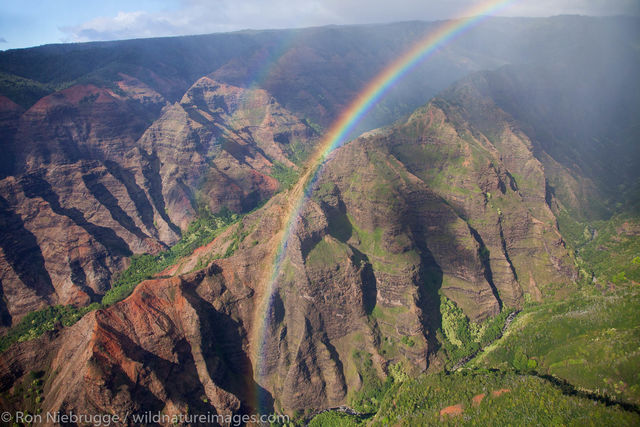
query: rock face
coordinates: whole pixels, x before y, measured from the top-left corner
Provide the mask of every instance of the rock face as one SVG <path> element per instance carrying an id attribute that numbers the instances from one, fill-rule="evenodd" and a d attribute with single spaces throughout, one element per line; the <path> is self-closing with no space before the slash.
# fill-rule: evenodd
<path id="1" fill-rule="evenodd" d="M 2 319 L 6 327 L 27 313 L 47 305 L 62 304 L 85 305 L 100 298 L 109 287 L 113 274 L 126 267 L 126 258 L 134 253 L 154 253 L 175 242 L 199 209 L 207 207 L 214 212 L 225 206 L 237 212 L 248 211 L 278 191 L 279 182 L 270 175 L 275 161 L 293 169 L 297 167 L 291 160 L 313 146 L 314 131 L 280 106 L 265 91 L 243 89 L 218 83 L 206 77 L 197 81 L 180 102 L 171 105 L 157 92 L 133 77 L 122 75 L 115 90 L 86 86 L 74 86 L 43 98 L 25 112 L 5 98 L 1 101 L 0 131 L 17 159 L 10 176 L 0 181 L 0 211 L 4 231 L 0 239 L 0 280 L 5 300 Z"/>
<path id="2" fill-rule="evenodd" d="M 6 98 L 0 98 L 0 141 L 7 154 L 0 168 L 0 323 L 5 329 L 33 310 L 56 304 L 86 305 L 99 299 L 132 254 L 154 253 L 172 245 L 200 209 L 227 209 L 248 214 L 211 242 L 149 281 L 141 283 L 130 297 L 108 308 L 91 312 L 71 327 L 57 329 L 37 339 L 15 344 L 0 356 L 0 406 L 13 410 L 32 404 L 36 410 L 127 415 L 147 411 L 235 414 L 260 410 L 288 412 L 341 405 L 373 374 L 384 378 L 391 363 L 401 362 L 410 373 L 442 369 L 438 331 L 441 327 L 440 293 L 456 303 L 472 321 L 483 321 L 505 307 L 519 307 L 527 294 L 535 301 L 545 297 L 551 283 L 560 287 L 576 278 L 572 259 L 565 247 L 552 209 L 580 205 L 587 194 L 599 194 L 598 177 L 581 174 L 589 162 L 575 168 L 540 131 L 545 124 L 525 115 L 513 104 L 522 92 L 513 88 L 501 92 L 495 83 L 505 71 L 478 75 L 460 82 L 396 125 L 365 134 L 334 152 L 326 163 L 290 235 L 274 281 L 269 273 L 287 221 L 285 207 L 291 196 L 274 177 L 277 168 L 299 169 L 320 138 L 300 112 L 330 124 L 352 94 L 386 57 L 362 61 L 358 49 L 339 43 L 340 53 L 361 68 L 354 71 L 348 62 L 335 65 L 348 77 L 332 85 L 330 72 L 315 80 L 310 70 L 333 70 L 335 31 L 318 28 L 320 38 L 296 45 L 277 61 L 278 70 L 259 90 L 239 84 L 271 50 L 235 35 L 248 59 L 233 58 L 234 46 L 217 46 L 221 58 L 204 51 L 212 65 L 204 65 L 185 53 L 195 70 L 185 74 L 175 63 L 155 63 L 164 75 L 130 66 L 107 84 L 78 83 L 42 98 L 26 110 Z M 17 391 L 42 370 L 42 400 L 28 402 Z M 457 74 L 467 70 L 453 48 L 438 59 Z M 416 36 L 412 25 L 405 38 L 384 48 L 389 58 Z"/>
<path id="3" fill-rule="evenodd" d="M 278 191 L 271 167 L 301 165 L 317 139 L 312 127 L 329 126 L 373 76 L 433 28 L 433 23 L 414 22 L 376 26 L 332 27 L 277 32 L 245 32 L 205 36 L 44 47 L 0 53 L 0 146 L 0 214 L 8 230 L 0 236 L 0 286 L 7 302 L 0 303 L 0 329 L 13 324 L 29 311 L 53 304 L 85 304 L 100 298 L 115 274 L 127 266 L 127 255 L 156 251 L 175 242 L 198 210 L 206 206 L 215 211 L 224 205 L 238 212 L 249 211 Z M 506 26 L 504 20 L 489 19 L 471 35 L 460 37 L 405 78 L 371 111 L 369 124 L 392 122 L 469 72 L 514 63 L 549 63 L 550 51 L 579 70 L 544 73 L 538 70 L 481 74 L 473 82 L 473 99 L 460 87 L 446 97 L 453 106 L 463 101 L 466 107 L 457 113 L 492 141 L 494 118 L 483 113 L 485 99 L 523 124 L 538 162 L 544 167 L 545 185 L 559 207 L 582 209 L 587 199 L 598 201 L 622 188 L 629 194 L 636 175 L 637 137 L 638 85 L 634 75 L 637 51 L 626 46 L 638 37 L 636 21 L 623 19 L 599 20 L 564 17 L 545 20 L 519 20 Z M 606 126 L 579 151 L 584 161 L 574 165 L 575 150 L 557 150 L 590 139 L 596 122 L 623 123 L 618 132 Z M 540 191 L 540 171 L 530 162 L 517 181 L 524 198 L 535 197 L 522 180 L 531 176 L 531 187 Z M 597 165 L 603 154 L 609 163 L 620 163 L 621 178 L 600 186 L 605 171 Z M 573 101 L 602 99 L 584 119 L 567 113 Z M 499 242 L 484 242 L 495 261 L 491 273 L 509 277 L 509 261 L 498 266 Z M 502 165 L 513 173 L 529 154 L 513 149 Z M 575 73 L 581 73 L 584 84 L 557 100 L 558 87 L 570 87 Z M 450 197 L 457 215 L 463 216 L 460 194 Z M 533 56 L 520 47 L 523 40 L 539 47 Z M 578 34 L 583 51 L 556 40 L 575 40 Z M 399 153 L 392 153 L 417 177 L 424 180 Z M 602 211 L 621 200 L 606 200 L 593 209 Z M 613 150 L 603 149 L 602 139 L 611 134 Z M 561 108 L 547 109 L 549 98 L 562 103 Z M 618 108 L 616 103 L 622 91 L 627 108 Z M 592 60 L 605 52 L 607 60 L 598 65 Z M 625 47 L 617 50 L 608 49 L 612 44 Z M 610 111 L 624 112 L 613 119 Z M 528 92 L 518 86 L 536 88 Z"/>
<path id="4" fill-rule="evenodd" d="M 492 141 L 465 122 L 445 99 L 436 99 L 416 113 L 405 123 L 349 143 L 332 155 L 302 216 L 296 233 L 287 244 L 287 257 L 278 280 L 268 323 L 260 384 L 276 397 L 277 404 L 288 410 L 339 405 L 359 384 L 363 369 L 353 352 L 369 353 L 378 372 L 384 372 L 388 363 L 400 361 L 416 370 L 438 369 L 440 361 L 433 357 L 439 347 L 436 332 L 441 326 L 439 291 L 457 303 L 472 321 L 479 321 L 497 313 L 502 306 L 519 307 L 526 292 L 535 300 L 543 297 L 547 283 L 566 283 L 575 278 L 574 266 L 555 224 L 555 218 L 545 201 L 543 167 L 530 150 L 528 137 L 511 122 L 503 121 L 503 131 Z M 541 180 L 541 188 L 514 179 Z"/>
<path id="5" fill-rule="evenodd" d="M 15 133 L 20 115 L 24 112 L 24 109 L 9 99 L 0 95 L 0 144 L 3 154 L 0 164 L 0 179 L 10 174 L 13 168 L 15 161 L 15 155 L 14 148 L 11 143 Z"/>
<path id="6" fill-rule="evenodd" d="M 262 89 L 248 90 L 220 83 L 204 76 L 194 84 L 179 102 L 166 108 L 158 120 L 151 125 L 139 140 L 138 146 L 145 156 L 158 164 L 159 183 L 169 216 L 182 227 L 186 227 L 194 215 L 197 203 L 205 203 L 215 212 L 223 205 L 237 212 L 247 211 L 272 195 L 278 188 L 278 183 L 270 174 L 274 161 L 295 169 L 295 164 L 290 160 L 310 149 L 314 131 L 281 106 Z"/>
<path id="7" fill-rule="evenodd" d="M 175 414 L 187 410 L 228 414 L 263 409 L 289 412 L 340 405 L 362 385 L 364 366 L 356 354 L 371 354 L 371 369 L 383 377 L 389 363 L 402 362 L 411 372 L 440 369 L 436 331 L 441 327 L 440 292 L 455 302 L 473 320 L 480 321 L 498 312 L 502 306 L 519 307 L 526 292 L 535 300 L 544 296 L 546 284 L 569 282 L 575 271 L 545 198 L 544 167 L 533 153 L 528 135 L 504 112 L 488 105 L 484 110 L 499 131 L 487 136 L 464 119 L 465 107 L 437 97 L 402 123 L 364 136 L 337 150 L 326 163 L 292 235 L 272 293 L 268 293 L 267 276 L 285 219 L 282 206 L 289 193 L 280 193 L 171 271 L 174 277 L 143 282 L 127 300 L 88 315 L 72 327 L 39 339 L 52 350 L 49 360 L 29 356 L 28 343 L 14 346 L 3 355 L 1 376 L 6 384 L 17 381 L 30 369 L 57 373 L 47 379 L 41 409 L 129 414 L 151 409 Z M 199 81 L 178 105 L 166 106 L 161 117 L 140 139 L 140 145 L 166 159 L 160 176 L 181 176 L 189 187 L 189 164 L 197 166 L 208 149 L 186 150 L 193 156 L 183 163 L 175 143 L 159 144 L 177 137 L 192 142 L 191 131 L 205 136 L 198 141 L 212 141 L 218 125 L 198 126 L 202 123 L 238 123 L 256 143 L 243 147 L 251 153 L 243 164 L 258 173 L 269 170 L 265 154 L 287 161 L 287 146 L 277 143 L 265 123 L 277 119 L 291 128 L 291 135 L 306 135 L 304 126 L 269 103 L 264 113 L 229 114 L 242 91 L 205 78 Z M 238 248 L 231 257 L 211 261 L 204 270 L 191 271 L 201 260 L 222 253 L 235 240 Z M 214 157 L 215 171 L 224 171 L 225 154 Z M 163 200 L 182 200 L 178 189 L 164 193 Z M 254 95 L 263 107 L 268 96 L 260 91 Z M 180 204 L 167 203 L 170 210 Z"/>
<path id="8" fill-rule="evenodd" d="M 225 415 L 249 410 L 237 396 L 247 396 L 251 389 L 237 374 L 244 373 L 246 378 L 250 378 L 250 366 L 240 349 L 241 341 L 240 330 L 222 313 L 217 314 L 213 305 L 221 293 L 220 282 L 201 273 L 184 279 L 147 282 L 125 302 L 110 310 L 100 311 L 87 317 L 68 333 L 75 334 L 86 331 L 90 334 L 65 339 L 51 365 L 59 373 L 52 382 L 44 407 L 63 408 L 77 412 L 93 411 L 118 414 L 123 418 L 133 413 L 149 410 L 173 414 L 212 411 Z M 82 367 L 82 376 L 72 366 L 72 362 Z"/>

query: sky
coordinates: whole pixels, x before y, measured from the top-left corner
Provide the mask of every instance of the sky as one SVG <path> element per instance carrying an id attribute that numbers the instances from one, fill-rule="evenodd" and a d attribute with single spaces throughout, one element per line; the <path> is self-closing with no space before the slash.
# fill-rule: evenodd
<path id="1" fill-rule="evenodd" d="M 43 44 L 213 33 L 246 29 L 291 28 L 335 24 L 356 24 L 416 20 L 434 20 L 465 16 L 465 10 L 485 1 L 471 0 L 141 0 L 18 0 L 1 0 L 0 5 L 0 50 L 34 46 Z M 499 14 L 507 16 L 549 16 L 562 14 L 599 15 L 627 15 L 640 16 L 640 0 L 518 0 Z"/>

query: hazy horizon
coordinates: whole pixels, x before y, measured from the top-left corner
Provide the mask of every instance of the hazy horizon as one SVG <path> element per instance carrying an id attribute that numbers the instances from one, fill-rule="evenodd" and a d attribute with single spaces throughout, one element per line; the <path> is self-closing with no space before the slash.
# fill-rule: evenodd
<path id="1" fill-rule="evenodd" d="M 29 0 L 25 2 L 10 2 L 0 5 L 0 50 L 32 47 L 48 44 L 194 35 L 249 30 L 270 30 L 335 25 L 380 24 L 415 20 L 428 21 L 465 17 L 474 6 L 488 3 L 486 1 L 464 0 L 438 0 L 426 5 L 417 0 L 399 0 L 393 3 L 358 0 L 343 2 L 336 0 L 303 0 L 293 4 L 283 0 L 260 1 L 256 0 L 168 0 L 156 2 L 149 0 L 130 2 L 122 0 L 91 5 L 75 0 L 59 2 Z M 561 15 L 606 16 L 640 16 L 640 3 L 635 0 L 586 0 L 536 1 L 522 0 L 508 3 L 496 16 L 515 17 L 547 17 Z"/>

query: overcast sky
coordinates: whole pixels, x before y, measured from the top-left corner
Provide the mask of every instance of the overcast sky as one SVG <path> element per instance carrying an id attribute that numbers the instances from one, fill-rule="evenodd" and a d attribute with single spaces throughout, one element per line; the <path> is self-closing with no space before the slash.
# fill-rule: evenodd
<path id="1" fill-rule="evenodd" d="M 472 6 L 488 2 L 473 0 L 139 0 L 110 0 L 102 1 L 80 0 L 1 0 L 0 5 L 0 50 L 52 43 L 211 33 L 247 29 L 286 28 L 333 24 L 351 24 L 416 20 L 431 20 L 463 16 Z M 499 14 L 509 16 L 549 16 L 561 14 L 604 15 L 629 15 L 640 16 L 640 0 L 520 0 L 513 2 Z"/>

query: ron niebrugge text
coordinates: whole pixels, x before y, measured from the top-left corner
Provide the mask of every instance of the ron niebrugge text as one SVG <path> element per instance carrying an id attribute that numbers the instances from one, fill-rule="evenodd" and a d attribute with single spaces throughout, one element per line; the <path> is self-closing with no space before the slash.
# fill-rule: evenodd
<path id="1" fill-rule="evenodd" d="M 109 414 L 81 414 L 58 412 L 51 412 L 43 414 L 32 414 L 25 412 L 18 411 L 14 413 L 6 412 L 1 414 L 0 419 L 4 422 L 12 422 L 30 424 L 50 423 L 63 424 L 69 423 L 74 424 L 91 425 L 99 427 L 130 423 L 137 424 L 172 424 L 176 425 L 189 424 L 223 424 L 237 426 L 249 423 L 269 424 L 274 423 L 289 423 L 289 416 L 273 414 L 267 415 L 223 415 L 211 413 L 199 414 L 177 414 L 171 415 L 160 412 L 152 412 L 136 413 L 124 416 Z"/>

